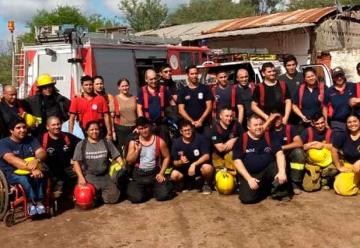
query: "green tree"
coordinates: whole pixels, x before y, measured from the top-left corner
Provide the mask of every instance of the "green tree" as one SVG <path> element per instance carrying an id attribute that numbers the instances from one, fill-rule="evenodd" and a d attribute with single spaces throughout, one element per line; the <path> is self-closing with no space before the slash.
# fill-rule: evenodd
<path id="1" fill-rule="evenodd" d="M 0 83 L 3 84 L 11 84 L 11 63 L 12 59 L 11 56 L 11 52 L 10 45 L 8 45 L 7 49 L 4 49 L 4 50 L 0 52 Z"/>
<path id="2" fill-rule="evenodd" d="M 288 8 L 290 10 L 303 9 L 316 8 L 320 7 L 333 6 L 335 5 L 335 1 L 333 0 L 291 0 L 289 5 Z M 343 6 L 348 5 L 356 5 L 360 4 L 360 0 L 341 0 L 339 1 Z"/>
<path id="3" fill-rule="evenodd" d="M 168 13 L 168 9 L 165 4 L 161 4 L 161 0 L 121 0 L 118 6 L 120 10 L 124 12 L 126 20 L 132 28 L 136 31 L 142 31 L 146 30 L 159 28 L 161 24 L 165 21 Z"/>

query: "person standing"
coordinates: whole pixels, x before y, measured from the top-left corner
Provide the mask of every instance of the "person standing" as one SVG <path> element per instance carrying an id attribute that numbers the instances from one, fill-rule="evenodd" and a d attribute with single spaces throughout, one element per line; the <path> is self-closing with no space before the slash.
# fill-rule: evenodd
<path id="1" fill-rule="evenodd" d="M 85 135 L 85 128 L 88 122 L 93 121 L 98 121 L 100 126 L 100 136 L 112 140 L 112 127 L 110 114 L 108 105 L 103 97 L 99 96 L 94 93 L 93 78 L 87 75 L 82 77 L 81 78 L 81 84 L 83 92 L 80 96 L 75 96 L 71 101 L 70 109 L 69 110 L 70 114 L 69 125 L 69 132 L 73 133 L 75 118 L 76 117 L 78 118 L 81 127 Z"/>
<path id="2" fill-rule="evenodd" d="M 19 119 L 24 118 L 25 114 L 25 111 L 23 105 L 21 101 L 17 99 L 17 92 L 15 87 L 10 85 L 5 85 L 3 91 L 3 96 L 0 102 L 0 114 L 2 118 L 4 129 L 2 133 L 3 137 L 7 137 L 10 133 L 9 128 L 9 124 L 12 119 Z"/>
<path id="3" fill-rule="evenodd" d="M 217 84 L 211 88 L 211 91 L 213 99 L 212 111 L 213 123 L 219 118 L 219 114 L 222 108 L 230 108 L 232 111 L 232 117 L 240 123 L 242 123 L 244 115 L 244 108 L 242 104 L 237 96 L 238 91 L 238 87 L 235 85 L 230 85 L 228 82 L 228 76 L 225 71 L 219 70 L 216 74 Z"/>
<path id="4" fill-rule="evenodd" d="M 39 118 L 40 122 L 41 122 L 38 128 L 37 134 L 40 134 L 46 131 L 46 121 L 48 117 L 52 116 L 56 116 L 60 118 L 63 123 L 69 119 L 69 113 L 70 100 L 58 93 L 58 91 L 55 87 L 56 81 L 48 74 L 41 74 L 37 79 L 37 87 L 38 91 L 35 95 L 28 98 L 24 100 L 25 109 L 27 109 L 29 114 L 31 114 Z"/>
<path id="5" fill-rule="evenodd" d="M 251 104 L 253 97 L 253 92 L 255 89 L 255 85 L 253 82 L 249 82 L 249 74 L 246 68 L 240 68 L 236 73 L 236 79 L 238 87 L 239 90 L 237 95 L 238 101 L 242 103 L 244 110 L 243 120 L 245 120 L 253 113 L 251 108 Z M 246 121 L 241 123 L 245 125 L 243 126 L 246 126 Z"/>
<path id="6" fill-rule="evenodd" d="M 283 117 L 282 122 L 287 125 L 290 116 L 292 104 L 290 92 L 285 82 L 276 80 L 276 70 L 274 64 L 267 62 L 262 65 L 262 69 L 261 71 L 265 81 L 257 85 L 256 86 L 253 96 L 253 100 L 251 105 L 252 111 L 258 115 L 266 121 L 269 117 L 270 113 L 275 112 L 281 113 Z"/>
<path id="7" fill-rule="evenodd" d="M 199 83 L 198 78 L 198 69 L 193 65 L 186 68 L 187 78 L 187 86 L 181 88 L 179 94 L 178 100 L 178 104 L 179 114 L 186 120 L 190 121 L 195 128 L 197 132 L 202 133 L 208 138 L 210 135 L 210 129 L 212 102 L 212 98 L 211 93 L 208 86 Z"/>
<path id="8" fill-rule="evenodd" d="M 119 94 L 113 97 L 113 98 L 110 102 L 110 111 L 113 119 L 114 129 L 116 136 L 117 143 L 119 151 L 123 154 L 125 150 L 127 144 L 135 128 L 135 122 L 137 117 L 136 108 L 136 97 L 130 94 L 129 90 L 130 88 L 130 81 L 126 78 L 121 78 L 117 83 Z"/>

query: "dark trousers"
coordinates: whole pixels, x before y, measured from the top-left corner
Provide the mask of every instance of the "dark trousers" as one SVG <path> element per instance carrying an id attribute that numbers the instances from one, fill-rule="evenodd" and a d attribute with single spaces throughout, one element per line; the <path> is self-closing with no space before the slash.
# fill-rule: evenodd
<path id="1" fill-rule="evenodd" d="M 298 187 L 302 183 L 304 175 L 304 169 L 303 167 L 306 161 L 306 157 L 303 149 L 301 148 L 296 148 L 285 152 L 287 162 L 289 170 L 288 170 L 291 181 L 294 185 L 293 186 L 297 185 Z M 299 167 L 301 163 L 302 167 Z"/>
<path id="2" fill-rule="evenodd" d="M 121 154 L 123 155 L 127 150 L 127 145 L 130 140 L 131 140 L 134 127 L 130 126 L 114 125 L 116 136 L 116 141 L 117 147 Z"/>
<path id="3" fill-rule="evenodd" d="M 127 190 L 128 199 L 133 203 L 141 203 L 146 201 L 150 198 L 152 193 L 156 200 L 161 201 L 170 200 L 173 196 L 172 192 L 173 188 L 171 182 L 167 180 L 162 183 L 157 182 L 156 178 L 156 174 L 160 171 L 158 167 L 153 170 L 145 172 L 137 168 L 133 169 L 133 175 L 128 185 Z"/>
<path id="4" fill-rule="evenodd" d="M 10 184 L 21 184 L 25 192 L 29 202 L 32 201 L 40 201 L 44 199 L 44 192 L 45 182 L 44 178 L 37 178 L 37 179 L 26 176 L 17 175 L 13 173 L 8 176 L 7 179 Z"/>
<path id="5" fill-rule="evenodd" d="M 241 176 L 239 176 L 239 198 L 242 203 L 247 204 L 251 204 L 259 202 L 264 199 L 270 194 L 274 196 L 284 197 L 290 195 L 291 190 L 288 184 L 278 185 L 274 180 L 274 178 L 278 172 L 277 167 L 275 162 L 271 162 L 265 169 L 260 172 L 256 173 L 252 173 L 251 176 L 261 181 L 259 183 L 259 188 L 253 191 L 249 186 L 248 182 Z"/>
<path id="6" fill-rule="evenodd" d="M 117 187 L 115 183 L 113 182 L 108 174 L 100 176 L 90 175 L 86 175 L 86 180 L 92 184 L 93 184 L 96 189 L 97 193 L 97 197 L 101 197 L 104 203 L 108 204 L 112 204 L 118 202 L 120 195 L 120 191 Z"/>

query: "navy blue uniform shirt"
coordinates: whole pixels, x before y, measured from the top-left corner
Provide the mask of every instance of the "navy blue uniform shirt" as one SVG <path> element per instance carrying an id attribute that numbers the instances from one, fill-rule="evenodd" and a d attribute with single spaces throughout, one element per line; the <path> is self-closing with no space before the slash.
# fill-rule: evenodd
<path id="1" fill-rule="evenodd" d="M 333 142 L 333 146 L 337 149 L 342 151 L 344 156 L 344 160 L 352 164 L 356 162 L 356 161 L 360 159 L 360 138 L 356 140 L 352 140 L 349 133 L 347 132 L 338 132 L 334 135 Z"/>
<path id="2" fill-rule="evenodd" d="M 195 121 L 199 119 L 202 115 L 206 109 L 206 102 L 209 101 L 213 100 L 212 97 L 209 87 L 205 85 L 201 84 L 199 84 L 197 88 L 192 89 L 188 87 L 190 86 L 181 87 L 179 93 L 178 100 L 178 104 L 184 104 L 185 106 L 185 110 L 190 117 Z"/>
<path id="3" fill-rule="evenodd" d="M 150 121 L 154 121 L 158 120 L 161 116 L 161 104 L 159 93 L 159 91 L 152 95 L 148 90 L 147 88 L 145 89 L 148 91 L 149 99 L 149 110 Z M 164 90 L 165 97 L 164 100 L 164 108 L 170 105 L 171 96 L 167 87 L 165 87 Z M 144 99 L 142 89 L 141 87 L 138 92 L 137 103 L 143 106 L 144 117 L 145 116 L 144 103 Z"/>
<path id="4" fill-rule="evenodd" d="M 249 173 L 258 173 L 265 169 L 270 163 L 276 161 L 275 154 L 282 149 L 279 143 L 275 141 L 271 141 L 271 145 L 269 146 L 266 141 L 264 136 L 258 140 L 254 140 L 248 135 L 248 142 L 247 146 L 246 151 L 243 151 L 243 144 L 242 137 L 238 139 L 234 146 L 233 153 L 233 160 L 241 159 L 244 165 Z"/>
<path id="5" fill-rule="evenodd" d="M 280 144 L 282 146 L 288 144 L 286 132 L 286 128 L 284 125 L 283 128 L 280 130 L 271 130 L 270 133 L 271 141 L 273 141 L 273 140 Z M 290 136 L 291 140 L 288 142 L 290 143 L 292 142 L 294 137 L 298 135 L 298 134 L 295 127 L 291 125 L 290 126 Z"/>

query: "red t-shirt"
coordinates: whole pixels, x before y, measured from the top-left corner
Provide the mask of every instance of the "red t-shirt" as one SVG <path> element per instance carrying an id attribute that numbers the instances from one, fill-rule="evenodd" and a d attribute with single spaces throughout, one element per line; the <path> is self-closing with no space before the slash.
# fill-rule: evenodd
<path id="1" fill-rule="evenodd" d="M 79 97 L 74 97 L 71 101 L 71 103 L 69 111 L 70 113 L 78 115 L 78 116 L 80 123 L 81 128 L 85 128 L 87 123 L 90 121 L 96 120 L 94 121 L 104 122 L 104 115 L 105 113 L 109 113 L 109 108 L 103 96 L 96 96 L 90 99 L 81 96 Z"/>

